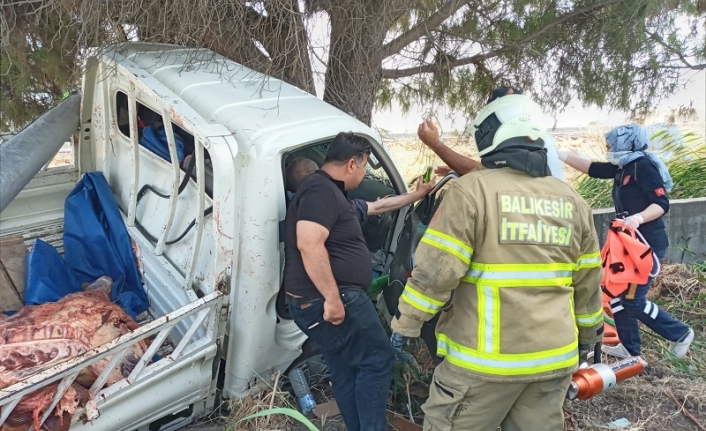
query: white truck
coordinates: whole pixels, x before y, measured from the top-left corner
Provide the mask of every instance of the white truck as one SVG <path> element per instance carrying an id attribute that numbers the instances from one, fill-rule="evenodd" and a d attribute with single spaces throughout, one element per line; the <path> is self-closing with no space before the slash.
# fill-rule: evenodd
<path id="1" fill-rule="evenodd" d="M 104 388 L 109 366 L 91 388 L 92 401 L 74 415 L 71 430 L 175 430 L 213 411 L 218 391 L 226 398 L 243 397 L 259 377 L 266 379 L 276 370 L 284 372 L 316 355 L 285 309 L 280 291 L 284 257 L 280 228 L 286 208 L 284 165 L 295 157 L 307 157 L 322 165 L 329 140 L 343 130 L 368 138 L 374 150 L 365 180 L 350 196 L 371 201 L 382 196 L 407 192 L 406 182 L 374 130 L 311 95 L 281 81 L 262 75 L 207 50 L 131 42 L 96 56 L 87 62 L 82 84 L 82 100 L 74 166 L 42 170 L 0 213 L 0 239 L 21 235 L 28 249 L 36 238 L 43 238 L 60 250 L 64 199 L 85 172 L 101 171 L 109 183 L 137 255 L 143 283 L 150 302 L 149 315 L 135 331 L 0 391 L 0 427 L 24 395 L 58 381 L 60 391 L 68 387 L 81 369 L 109 356 L 115 366 L 128 346 L 150 336 L 153 343 L 128 378 Z M 363 228 L 369 249 L 389 265 L 407 209 L 368 219 Z M 137 132 L 147 118 L 162 120 L 167 134 L 172 163 L 141 146 Z M 174 130 L 189 147 L 196 164 L 191 172 L 178 162 Z M 164 353 L 158 361 L 150 360 L 158 350 Z"/>

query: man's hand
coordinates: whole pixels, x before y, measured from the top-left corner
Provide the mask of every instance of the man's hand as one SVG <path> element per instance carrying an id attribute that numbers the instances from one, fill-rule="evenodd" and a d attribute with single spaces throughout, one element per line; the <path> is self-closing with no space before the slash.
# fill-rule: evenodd
<path id="1" fill-rule="evenodd" d="M 427 120 L 420 124 L 418 128 L 418 136 L 423 143 L 428 146 L 432 148 L 437 147 L 443 145 L 443 141 L 440 139 L 439 132 L 438 128 L 433 124 L 431 120 Z"/>
<path id="2" fill-rule="evenodd" d="M 428 183 L 423 183 L 423 176 L 419 176 L 416 183 L 416 187 L 413 193 L 418 200 L 429 194 L 430 191 L 432 190 L 436 183 L 436 178 L 432 178 Z"/>
<path id="3" fill-rule="evenodd" d="M 323 316 L 324 320 L 333 324 L 338 325 L 342 323 L 345 317 L 345 308 L 339 296 L 324 300 L 324 312 Z"/>

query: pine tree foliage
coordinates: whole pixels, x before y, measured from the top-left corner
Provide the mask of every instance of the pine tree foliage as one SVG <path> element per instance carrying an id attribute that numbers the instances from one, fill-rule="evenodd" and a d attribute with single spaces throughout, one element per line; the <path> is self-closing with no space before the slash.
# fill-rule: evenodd
<path id="1" fill-rule="evenodd" d="M 472 116 L 492 88 L 505 83 L 523 87 L 548 110 L 560 110 L 571 101 L 643 113 L 680 87 L 683 69 L 706 69 L 706 2 L 702 0 L 301 0 L 199 0 L 125 0 L 106 2 L 91 0 L 10 0 L 3 2 L 0 23 L 0 130 L 24 125 L 57 101 L 70 87 L 80 85 L 81 66 L 91 47 L 106 47 L 124 42 L 136 32 L 140 41 L 177 44 L 188 47 L 205 47 L 256 70 L 284 80 L 313 93 L 311 20 L 329 19 L 330 27 L 326 64 L 324 100 L 369 124 L 374 107 L 389 107 L 394 100 L 407 110 L 413 103 L 447 107 Z"/>

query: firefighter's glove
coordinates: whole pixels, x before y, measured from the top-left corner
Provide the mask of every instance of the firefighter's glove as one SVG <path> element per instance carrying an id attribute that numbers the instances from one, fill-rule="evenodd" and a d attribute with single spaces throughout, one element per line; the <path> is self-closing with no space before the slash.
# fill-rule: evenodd
<path id="1" fill-rule="evenodd" d="M 638 213 L 628 217 L 624 220 L 624 228 L 630 230 L 634 230 L 638 228 L 644 221 L 644 220 L 643 216 Z"/>
<path id="2" fill-rule="evenodd" d="M 592 346 L 587 344 L 579 344 L 579 368 L 584 368 L 588 367 L 588 362 L 589 356 L 593 351 Z"/>
<path id="3" fill-rule="evenodd" d="M 408 338 L 398 333 L 393 332 L 391 336 L 390 341 L 395 351 L 396 359 L 401 362 L 406 363 L 410 363 L 414 361 L 410 354 L 404 351 L 404 347 L 408 342 Z"/>

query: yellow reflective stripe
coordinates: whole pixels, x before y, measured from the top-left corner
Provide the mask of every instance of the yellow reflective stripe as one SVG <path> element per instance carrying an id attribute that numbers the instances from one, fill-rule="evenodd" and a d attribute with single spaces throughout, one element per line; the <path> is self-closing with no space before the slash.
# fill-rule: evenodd
<path id="1" fill-rule="evenodd" d="M 602 263 L 600 252 L 596 252 L 592 253 L 586 254 L 580 256 L 576 264 L 575 271 L 582 269 L 593 268 L 600 267 Z"/>
<path id="2" fill-rule="evenodd" d="M 566 270 L 570 271 L 574 268 L 574 264 L 570 263 L 529 263 L 525 264 L 511 263 L 506 264 L 504 263 L 484 263 L 474 262 L 471 268 L 485 271 L 496 272 L 511 272 L 534 271 L 553 271 Z"/>
<path id="3" fill-rule="evenodd" d="M 573 323 L 574 321 L 574 331 L 576 336 L 578 337 L 579 335 L 579 330 L 576 321 L 575 308 L 574 295 L 572 294 L 569 298 L 569 305 L 570 311 L 572 318 Z"/>
<path id="4" fill-rule="evenodd" d="M 437 354 L 444 356 L 450 363 L 469 370 L 494 375 L 510 376 L 521 375 L 530 375 L 572 367 L 578 363 L 578 348 L 577 341 L 559 348 L 536 352 L 520 354 L 487 353 L 472 349 L 455 342 L 443 333 L 437 333 Z"/>
<path id="5" fill-rule="evenodd" d="M 494 333 L 493 342 L 493 352 L 498 353 L 500 350 L 500 311 L 501 305 L 499 291 L 499 287 L 490 287 L 494 303 L 493 312 L 493 335 Z"/>
<path id="6" fill-rule="evenodd" d="M 470 264 L 470 269 L 462 279 L 462 281 L 482 285 L 502 287 L 517 287 L 560 286 L 572 286 L 574 264 L 566 263 L 536 264 L 484 264 L 474 262 Z"/>
<path id="7" fill-rule="evenodd" d="M 578 326 L 586 327 L 590 327 L 594 326 L 598 324 L 602 321 L 603 317 L 603 310 L 602 308 L 597 311 L 593 313 L 589 314 L 576 314 L 576 322 Z"/>
<path id="8" fill-rule="evenodd" d="M 471 247 L 456 239 L 448 235 L 433 229 L 428 228 L 421 240 L 421 242 L 440 249 L 449 253 L 460 259 L 463 262 L 468 265 L 470 264 L 473 251 Z"/>
<path id="9" fill-rule="evenodd" d="M 477 289 L 478 299 L 478 314 L 479 318 L 478 333 L 478 350 L 490 353 L 499 351 L 500 345 L 500 308 L 499 287 L 485 286 Z"/>
<path id="10" fill-rule="evenodd" d="M 435 314 L 443 307 L 444 303 L 427 296 L 421 293 L 407 284 L 402 294 L 402 299 L 414 308 L 430 314 Z"/>
<path id="11" fill-rule="evenodd" d="M 486 302 L 487 296 L 484 291 L 480 287 L 476 289 L 478 298 L 478 335 L 477 333 L 478 341 L 478 351 L 486 351 L 486 345 L 487 341 L 486 332 Z"/>

